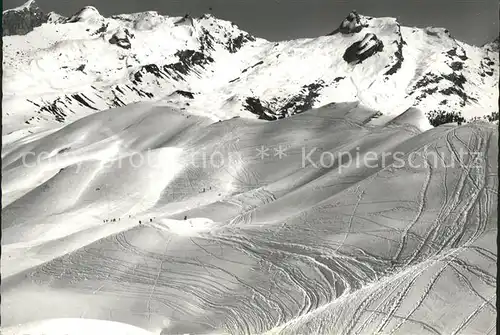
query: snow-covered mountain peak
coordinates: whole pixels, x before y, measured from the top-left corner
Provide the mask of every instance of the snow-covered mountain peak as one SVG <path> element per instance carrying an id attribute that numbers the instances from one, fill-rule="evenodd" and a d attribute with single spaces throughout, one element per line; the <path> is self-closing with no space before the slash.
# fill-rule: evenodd
<path id="1" fill-rule="evenodd" d="M 413 106 L 432 118 L 450 113 L 460 120 L 467 120 L 497 111 L 498 55 L 487 48 L 477 48 L 455 40 L 444 28 L 415 28 L 402 26 L 394 17 L 374 18 L 351 12 L 335 31 L 325 36 L 287 41 L 273 42 L 252 36 L 231 22 L 219 19 L 208 13 L 196 18 L 188 15 L 176 17 L 165 16 L 153 11 L 104 17 L 93 6 L 87 6 L 68 19 L 51 13 L 47 22 L 25 36 L 4 37 L 4 79 L 4 107 L 8 110 L 6 131 L 74 120 L 93 112 L 144 100 L 163 100 L 172 104 L 180 104 L 192 113 L 208 116 L 216 120 L 235 116 L 256 117 L 272 120 L 303 112 L 311 108 L 334 102 L 358 101 L 366 107 L 396 117 Z M 178 91 L 189 93 L 179 96 Z"/>
<path id="2" fill-rule="evenodd" d="M 29 0 L 20 6 L 10 9 L 3 11 L 3 13 L 14 12 L 24 11 L 27 10 L 39 8 L 39 7 L 35 0 Z"/>

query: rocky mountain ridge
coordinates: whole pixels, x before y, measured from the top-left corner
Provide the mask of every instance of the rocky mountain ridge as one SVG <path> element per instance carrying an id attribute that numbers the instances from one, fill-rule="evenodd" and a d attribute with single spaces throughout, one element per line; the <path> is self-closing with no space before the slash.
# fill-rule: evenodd
<path id="1" fill-rule="evenodd" d="M 50 12 L 44 24 L 23 36 L 4 36 L 4 74 L 9 79 L 4 87 L 4 105 L 8 122 L 7 131 L 74 120 L 93 112 L 137 102 L 150 100 L 179 105 L 182 109 L 219 119 L 241 116 L 274 120 L 334 102 L 356 101 L 385 115 L 396 116 L 413 107 L 421 109 L 435 123 L 498 118 L 498 56 L 493 42 L 480 48 L 455 40 L 445 28 L 405 28 L 396 19 L 367 17 L 353 12 L 330 34 L 311 39 L 271 42 L 253 36 L 239 29 L 235 24 L 206 15 L 197 18 L 162 16 L 155 12 L 116 15 L 106 18 L 94 7 L 88 6 L 68 18 Z M 3 16 L 25 10 L 5 11 Z M 188 96 L 176 94 L 180 91 L 189 92 Z M 31 2 L 29 8 L 38 8 Z"/>

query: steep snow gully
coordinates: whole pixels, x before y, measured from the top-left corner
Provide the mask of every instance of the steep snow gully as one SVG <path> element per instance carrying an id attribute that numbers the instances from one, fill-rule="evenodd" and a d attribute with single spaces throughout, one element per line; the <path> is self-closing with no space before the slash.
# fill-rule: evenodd
<path id="1" fill-rule="evenodd" d="M 4 36 L 4 128 L 2 152 L 2 334 L 17 335 L 109 334 L 150 335 L 199 334 L 338 334 L 347 335 L 398 334 L 494 334 L 496 330 L 496 294 L 498 163 L 498 125 L 492 122 L 497 111 L 498 57 L 493 44 L 478 49 L 455 40 L 443 29 L 405 28 L 392 18 L 370 18 L 352 12 L 332 34 L 316 38 L 274 43 L 250 36 L 230 23 L 209 16 L 173 18 L 151 12 L 103 17 L 91 6 L 67 19 L 50 12 L 47 21 L 26 35 Z"/>

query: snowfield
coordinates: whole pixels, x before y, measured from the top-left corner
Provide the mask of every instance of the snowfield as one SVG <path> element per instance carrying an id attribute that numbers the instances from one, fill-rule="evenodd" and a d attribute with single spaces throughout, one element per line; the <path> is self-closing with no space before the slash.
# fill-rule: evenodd
<path id="1" fill-rule="evenodd" d="M 103 335 L 115 334 L 130 335 L 153 335 L 155 334 L 142 329 L 114 322 L 99 320 L 69 319 L 54 319 L 40 322 L 36 322 L 18 327 L 12 327 L 3 330 L 2 334 L 9 335 L 23 334 L 38 335 L 66 335 L 70 334 L 75 335 L 86 335 L 90 334 Z"/>
<path id="2" fill-rule="evenodd" d="M 26 35 L 4 36 L 2 180 L 1 332 L 10 335 L 116 334 L 123 335 L 229 334 L 296 335 L 496 334 L 496 307 L 498 171 L 498 125 L 481 119 L 498 112 L 498 54 L 493 43 L 480 49 L 454 40 L 445 29 L 403 27 L 393 18 L 370 18 L 353 13 L 331 34 L 317 38 L 273 43 L 251 36 L 229 23 L 210 16 L 174 18 L 151 12 L 103 17 L 91 6 L 66 19 L 51 13 L 49 21 Z M 457 114 L 469 122 L 447 123 L 434 127 L 436 110 Z"/>

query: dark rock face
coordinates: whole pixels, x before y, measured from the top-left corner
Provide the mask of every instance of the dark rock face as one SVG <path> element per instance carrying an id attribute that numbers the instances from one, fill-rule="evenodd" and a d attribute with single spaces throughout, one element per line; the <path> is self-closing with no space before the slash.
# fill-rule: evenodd
<path id="1" fill-rule="evenodd" d="M 313 108 L 313 104 L 316 102 L 316 98 L 320 95 L 320 91 L 327 86 L 324 81 L 320 80 L 319 81 L 306 85 L 302 86 L 301 90 L 296 94 L 285 98 L 274 98 L 269 101 L 262 101 L 258 98 L 254 97 L 247 97 L 243 106 L 243 107 L 254 114 L 258 115 L 260 119 L 271 121 L 285 118 L 297 114 L 305 112 Z M 335 84 L 344 78 L 342 77 L 335 78 L 331 84 Z"/>
<path id="2" fill-rule="evenodd" d="M 454 85 L 444 89 L 439 90 L 440 93 L 448 96 L 455 95 L 461 98 L 460 106 L 464 107 L 468 101 L 473 101 L 477 102 L 477 99 L 469 95 L 464 87 L 464 85 L 467 81 L 463 74 L 456 72 L 452 72 L 451 74 L 443 75 L 442 76 L 443 79 L 449 81 Z"/>
<path id="3" fill-rule="evenodd" d="M 109 41 L 109 43 L 114 44 L 120 47 L 125 49 L 129 49 L 131 48 L 131 44 L 130 39 L 134 37 L 134 35 L 129 32 L 128 29 L 123 30 L 125 31 L 120 31 L 114 34 Z"/>
<path id="4" fill-rule="evenodd" d="M 181 90 L 177 90 L 173 93 L 176 94 L 177 94 L 185 97 L 190 99 L 194 99 L 194 94 L 191 92 Z"/>
<path id="5" fill-rule="evenodd" d="M 93 31 L 92 36 L 98 35 L 106 32 L 109 26 L 109 23 L 105 24 L 102 24 L 102 26 L 94 32 Z"/>
<path id="6" fill-rule="evenodd" d="M 54 102 L 45 106 L 43 106 L 40 110 L 40 112 L 45 112 L 49 113 L 53 115 L 56 121 L 60 122 L 64 122 L 67 115 L 61 107 L 63 106 L 59 106 L 59 103 L 65 106 L 66 104 L 60 99 L 62 98 L 57 98 Z"/>
<path id="7" fill-rule="evenodd" d="M 89 110 L 98 111 L 98 105 L 94 102 L 103 98 L 103 94 L 107 94 L 109 91 L 91 86 L 92 90 L 88 94 L 81 93 L 73 94 L 69 94 L 59 97 L 52 101 L 42 101 L 40 104 L 28 99 L 26 100 L 37 107 L 36 114 L 36 118 L 52 119 L 62 123 L 67 121 L 67 115 L 76 113 L 76 111 L 82 108 Z M 153 94 L 142 89 L 131 85 L 126 84 L 119 86 L 117 85 L 111 89 L 111 93 L 115 97 L 110 101 L 106 103 L 110 108 L 124 106 L 128 104 L 146 99 L 154 98 Z M 34 116 L 28 122 L 34 119 Z"/>
<path id="8" fill-rule="evenodd" d="M 420 88 L 423 88 L 428 86 L 432 84 L 436 84 L 440 82 L 442 79 L 442 77 L 440 77 L 434 74 L 429 72 L 424 75 L 414 86 L 410 91 L 414 91 Z"/>
<path id="9" fill-rule="evenodd" d="M 291 98 L 280 110 L 281 115 L 284 117 L 299 113 L 301 113 L 311 109 L 316 99 L 319 95 L 320 90 L 325 86 L 323 81 L 320 81 L 303 86 L 300 92 L 296 95 Z"/>
<path id="10" fill-rule="evenodd" d="M 328 35 L 333 35 L 338 33 L 345 34 L 351 34 L 360 32 L 363 28 L 368 26 L 366 24 L 362 24 L 360 15 L 355 11 L 353 10 L 342 22 L 340 26 L 338 28 Z"/>
<path id="11" fill-rule="evenodd" d="M 463 74 L 455 72 L 450 73 L 452 74 L 446 74 L 442 75 L 443 78 L 453 83 L 454 85 L 455 86 L 463 90 L 464 88 L 463 84 L 466 83 L 466 79 L 463 75 Z"/>
<path id="12" fill-rule="evenodd" d="M 463 85 L 467 82 L 465 76 L 459 71 L 455 71 L 449 74 L 439 75 L 431 73 L 426 73 L 414 86 L 410 91 L 414 92 L 419 89 L 421 90 L 420 94 L 416 98 L 415 102 L 420 102 L 428 96 L 438 92 L 444 95 L 450 96 L 454 95 L 459 97 L 461 99 L 460 106 L 465 106 L 468 101 L 477 101 L 477 99 L 469 95 Z M 453 83 L 451 87 L 439 89 L 437 84 L 441 82 L 447 82 Z M 456 63 L 454 66 L 457 67 Z"/>
<path id="13" fill-rule="evenodd" d="M 480 69 L 480 74 L 482 77 L 491 76 L 489 77 L 493 76 L 495 68 L 495 67 L 499 66 L 493 61 L 488 57 L 486 57 L 481 60 Z"/>
<path id="14" fill-rule="evenodd" d="M 492 112 L 491 114 L 486 116 L 486 119 L 490 122 L 494 122 L 499 120 L 499 113 L 497 112 Z"/>
<path id="15" fill-rule="evenodd" d="M 206 65 L 214 62 L 214 59 L 211 57 L 199 52 L 191 50 L 184 50 L 182 51 L 178 51 L 175 55 L 179 58 L 179 62 L 174 64 L 170 66 L 171 69 L 181 74 L 186 75 L 190 73 L 196 66 L 203 68 Z"/>
<path id="16" fill-rule="evenodd" d="M 243 34 L 244 33 L 241 34 L 235 38 L 229 40 L 227 44 L 227 47 L 230 53 L 234 53 L 241 49 L 243 45 L 249 42 L 253 42 L 256 41 L 255 37 L 249 34 Z"/>
<path id="17" fill-rule="evenodd" d="M 255 37 L 247 33 L 240 33 L 234 37 L 231 32 L 227 30 L 214 21 L 208 24 L 211 26 L 210 31 L 203 27 L 199 27 L 201 32 L 198 38 L 201 44 L 200 49 L 203 52 L 207 51 L 209 52 L 214 50 L 215 43 L 223 46 L 231 53 L 235 53 L 241 49 L 247 43 L 256 41 Z M 207 19 L 216 19 L 209 14 L 205 14 L 199 18 L 202 20 Z M 211 33 L 219 34 L 223 35 L 223 38 L 215 38 Z M 235 26 L 233 23 L 232 25 L 234 28 Z"/>
<path id="18" fill-rule="evenodd" d="M 439 92 L 443 94 L 448 96 L 455 95 L 460 97 L 462 99 L 461 100 L 460 104 L 463 108 L 469 100 L 477 102 L 477 99 L 468 95 L 464 90 L 463 88 L 458 88 L 454 86 L 452 86 L 445 89 L 440 90 Z"/>
<path id="19" fill-rule="evenodd" d="M 377 38 L 376 34 L 366 34 L 363 40 L 356 42 L 349 47 L 345 52 L 343 58 L 347 63 L 353 64 L 357 64 L 362 62 L 373 55 L 383 50 L 383 42 Z"/>
<path id="20" fill-rule="evenodd" d="M 20 10 L 10 10 L 3 13 L 2 18 L 2 32 L 3 36 L 18 35 L 24 35 L 32 31 L 36 27 L 40 26 L 48 21 L 48 16 L 44 13 L 41 10 L 34 1 L 24 8 Z"/>
<path id="21" fill-rule="evenodd" d="M 248 97 L 245 102 L 244 107 L 250 112 L 259 116 L 259 119 L 263 119 L 269 121 L 273 121 L 278 119 L 274 116 L 272 112 L 268 107 L 264 106 L 260 100 L 260 99 L 252 97 Z"/>
<path id="22" fill-rule="evenodd" d="M 65 17 L 54 12 L 51 12 L 47 14 L 47 23 L 56 24 L 62 24 L 66 22 L 68 18 Z"/>
<path id="23" fill-rule="evenodd" d="M 79 94 L 72 94 L 71 97 L 77 101 L 81 105 L 93 110 L 97 111 L 97 109 L 90 105 L 84 98 L 84 97 L 88 100 L 89 100 L 83 93 L 81 97 Z M 93 103 L 92 101 L 89 102 Z"/>
<path id="24" fill-rule="evenodd" d="M 391 66 L 390 66 L 389 70 L 384 73 L 384 75 L 389 76 L 394 74 L 397 73 L 402 66 L 404 60 L 403 51 L 403 46 L 407 43 L 403 40 L 401 32 L 401 28 L 399 24 L 398 25 L 398 35 L 399 39 L 393 42 L 397 44 L 398 48 L 394 55 L 395 59 L 395 63 Z"/>
<path id="25" fill-rule="evenodd" d="M 484 46 L 482 47 L 486 47 L 489 50 L 493 52 L 497 52 L 497 54 L 500 50 L 500 37 L 497 37 L 495 40 L 490 43 L 488 43 Z"/>

